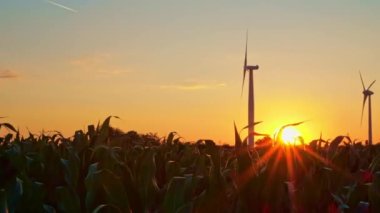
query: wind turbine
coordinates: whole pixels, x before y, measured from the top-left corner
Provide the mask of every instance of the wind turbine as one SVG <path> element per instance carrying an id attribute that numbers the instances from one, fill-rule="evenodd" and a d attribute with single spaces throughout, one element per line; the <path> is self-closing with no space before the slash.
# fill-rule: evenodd
<path id="1" fill-rule="evenodd" d="M 363 119 L 364 108 L 367 100 L 368 98 L 368 111 L 369 109 L 368 116 L 368 144 L 371 145 L 372 145 L 372 115 L 371 100 L 371 96 L 375 93 L 370 90 L 370 89 L 374 84 L 376 81 L 375 79 L 366 90 L 365 86 L 361 73 L 359 72 L 363 88 L 363 94 L 364 96 L 362 110 L 361 122 Z"/>
<path id="2" fill-rule="evenodd" d="M 254 86 L 253 75 L 253 71 L 259 69 L 259 65 L 247 65 L 247 53 L 248 37 L 248 33 L 247 31 L 246 36 L 245 58 L 244 61 L 243 72 L 242 93 L 243 93 L 244 84 L 245 80 L 245 76 L 247 71 L 249 72 L 249 83 L 248 104 L 248 145 L 253 147 L 254 143 L 254 125 L 255 121 L 254 116 Z"/>

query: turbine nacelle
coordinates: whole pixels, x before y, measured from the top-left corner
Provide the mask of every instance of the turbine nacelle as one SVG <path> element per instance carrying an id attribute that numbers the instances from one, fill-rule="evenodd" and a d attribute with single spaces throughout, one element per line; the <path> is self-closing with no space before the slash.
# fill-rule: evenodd
<path id="1" fill-rule="evenodd" d="M 248 71 L 257 70 L 259 69 L 259 66 L 257 65 L 248 65 L 246 66 L 245 67 L 245 71 L 246 71 L 250 70 Z"/>
<path id="2" fill-rule="evenodd" d="M 375 93 L 369 90 L 364 90 L 363 92 L 364 96 L 370 96 L 374 94 Z"/>

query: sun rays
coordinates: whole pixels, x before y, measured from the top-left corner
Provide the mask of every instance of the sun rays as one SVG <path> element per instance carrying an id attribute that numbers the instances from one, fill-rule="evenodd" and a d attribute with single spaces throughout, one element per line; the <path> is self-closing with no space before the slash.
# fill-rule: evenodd
<path id="1" fill-rule="evenodd" d="M 258 187 L 259 193 L 265 193 L 267 191 L 274 191 L 281 190 L 281 185 L 274 185 L 277 179 L 283 179 L 282 188 L 286 189 L 290 208 L 295 211 L 302 207 L 302 197 L 300 197 L 302 186 L 305 181 L 312 180 L 314 175 L 330 176 L 333 171 L 337 173 L 343 178 L 350 180 L 355 180 L 355 176 L 348 171 L 342 168 L 339 163 L 337 164 L 333 155 L 334 149 L 341 149 L 342 147 L 332 145 L 330 149 L 323 148 L 321 153 L 320 147 L 315 149 L 308 145 L 303 144 L 289 143 L 283 141 L 300 138 L 302 134 L 294 129 L 288 130 L 285 127 L 283 133 L 287 136 L 281 136 L 281 143 L 277 143 L 268 137 L 264 139 L 265 144 L 262 143 L 254 148 L 247 145 L 245 141 L 238 146 L 235 153 L 239 166 L 244 161 L 248 162 L 244 168 L 239 168 L 236 178 L 237 188 L 254 187 Z M 256 185 L 258 182 L 262 182 L 260 188 Z M 334 187 L 332 184 L 330 187 Z"/>

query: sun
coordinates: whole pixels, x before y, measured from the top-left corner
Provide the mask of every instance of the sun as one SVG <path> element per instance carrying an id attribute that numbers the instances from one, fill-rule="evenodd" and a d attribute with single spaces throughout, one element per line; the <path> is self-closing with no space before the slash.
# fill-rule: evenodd
<path id="1" fill-rule="evenodd" d="M 290 126 L 289 127 L 285 127 L 282 131 L 279 136 L 281 140 L 281 142 L 287 145 L 296 145 L 298 143 L 301 136 L 300 132 L 294 127 Z"/>

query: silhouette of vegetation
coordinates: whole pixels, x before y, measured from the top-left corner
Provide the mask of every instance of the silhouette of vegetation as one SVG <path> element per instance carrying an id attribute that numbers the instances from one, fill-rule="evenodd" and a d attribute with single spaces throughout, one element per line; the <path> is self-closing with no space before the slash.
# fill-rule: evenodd
<path id="1" fill-rule="evenodd" d="M 73 137 L 65 138 L 59 133 L 45 135 L 22 137 L 12 125 L 0 125 L 10 129 L 10 133 L 0 138 L 0 212 L 344 212 L 380 212 L 380 145 L 365 146 L 344 136 L 339 136 L 331 141 L 325 141 L 321 138 L 300 146 L 286 146 L 275 142 L 269 137 L 265 137 L 255 142 L 255 148 L 249 147 L 246 140 L 242 141 L 235 127 L 235 146 L 224 145 L 219 147 L 212 140 L 200 140 L 194 143 L 184 142 L 174 131 L 164 138 L 160 138 L 153 134 L 142 135 L 132 131 L 126 133 L 110 127 L 110 116 L 101 125 L 89 127 L 87 132 L 77 131 Z"/>

